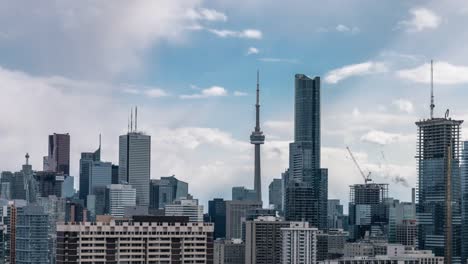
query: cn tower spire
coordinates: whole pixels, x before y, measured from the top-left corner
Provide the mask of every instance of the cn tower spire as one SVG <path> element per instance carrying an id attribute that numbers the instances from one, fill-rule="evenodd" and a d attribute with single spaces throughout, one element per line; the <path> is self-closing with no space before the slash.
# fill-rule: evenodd
<path id="1" fill-rule="evenodd" d="M 433 60 L 431 60 L 431 95 L 430 112 L 430 117 L 432 120 L 433 116 L 434 108 L 435 107 L 434 100 L 434 95 L 433 78 Z"/>
<path id="2" fill-rule="evenodd" d="M 255 164 L 254 181 L 254 191 L 256 195 L 256 200 L 260 202 L 262 201 L 261 182 L 261 166 L 260 145 L 264 143 L 265 137 L 262 132 L 260 126 L 260 108 L 259 95 L 260 91 L 259 78 L 259 72 L 257 69 L 257 74 L 256 97 L 256 102 L 255 106 L 256 112 L 256 124 L 253 132 L 250 137 L 251 142 L 255 147 L 255 161 L 254 166 Z"/>

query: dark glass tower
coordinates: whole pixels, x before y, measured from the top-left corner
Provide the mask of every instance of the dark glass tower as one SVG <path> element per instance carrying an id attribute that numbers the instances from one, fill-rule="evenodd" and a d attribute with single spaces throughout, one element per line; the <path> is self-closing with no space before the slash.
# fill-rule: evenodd
<path id="1" fill-rule="evenodd" d="M 285 215 L 287 220 L 292 221 L 308 221 L 311 225 L 322 229 L 327 227 L 328 175 L 328 170 L 320 168 L 320 78 L 316 77 L 312 79 L 302 74 L 295 74 L 295 141 L 290 144 L 289 176 L 286 184 L 285 201 Z"/>
<path id="2" fill-rule="evenodd" d="M 58 134 L 54 133 L 53 135 L 49 135 L 48 156 L 44 157 L 44 171 L 50 171 L 60 173 L 67 175 L 69 175 L 70 167 L 70 134 Z"/>

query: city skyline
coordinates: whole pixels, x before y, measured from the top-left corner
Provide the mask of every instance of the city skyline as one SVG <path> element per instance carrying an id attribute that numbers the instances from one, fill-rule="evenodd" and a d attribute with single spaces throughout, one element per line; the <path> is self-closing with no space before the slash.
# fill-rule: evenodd
<path id="1" fill-rule="evenodd" d="M 293 74 L 298 73 L 323 77 L 322 142 L 322 166 L 329 169 L 329 198 L 339 198 L 345 205 L 348 198 L 348 185 L 362 181 L 344 147 L 348 144 L 355 152 L 364 169 L 372 171 L 377 180 L 391 183 L 389 196 L 410 200 L 411 189 L 391 182 L 404 177 L 412 188 L 416 182 L 415 146 L 416 138 L 415 121 L 429 117 L 429 85 L 427 79 L 430 59 L 434 57 L 436 107 L 434 116 L 441 116 L 449 107 L 454 118 L 466 120 L 468 110 L 463 101 L 466 70 L 463 45 L 465 34 L 457 26 L 466 21 L 466 6 L 428 2 L 415 5 L 408 3 L 365 4 L 364 11 L 357 11 L 357 2 L 348 2 L 347 7 L 355 11 L 353 16 L 335 9 L 338 2 L 331 2 L 320 7 L 331 16 L 327 19 L 320 15 L 298 37 L 297 22 L 311 14 L 296 8 L 284 8 L 276 3 L 263 13 L 253 12 L 269 4 L 262 1 L 250 4 L 241 1 L 242 9 L 228 3 L 199 2 L 195 4 L 161 3 L 169 14 L 189 13 L 189 18 L 157 21 L 171 24 L 156 32 L 143 30 L 131 40 L 146 44 L 142 47 L 122 41 L 124 33 L 107 36 L 117 44 L 111 47 L 89 37 L 91 30 L 79 30 L 76 25 L 89 15 L 89 10 L 77 7 L 75 19 L 64 14 L 75 7 L 68 3 L 56 8 L 63 12 L 58 18 L 51 14 L 25 19 L 23 24 L 8 28 L 14 19 L 7 14 L 16 6 L 0 8 L 2 22 L 0 28 L 0 80 L 5 101 L 0 108 L 6 115 L 0 122 L 1 143 L 0 166 L 2 170 L 19 171 L 25 153 L 29 152 L 34 170 L 40 170 L 42 156 L 47 154 L 46 136 L 53 133 L 71 133 L 70 174 L 78 178 L 79 153 L 95 148 L 95 137 L 103 133 L 103 160 L 118 163 L 118 136 L 125 133 L 129 109 L 133 104 L 140 107 L 140 129 L 153 137 L 151 178 L 173 175 L 191 184 L 191 190 L 204 204 L 212 197 L 230 198 L 230 189 L 217 186 L 245 186 L 252 189 L 253 152 L 248 140 L 254 121 L 252 105 L 255 94 L 255 71 L 258 67 L 262 73 L 262 129 L 267 138 L 262 150 L 262 178 L 263 200 L 267 201 L 268 184 L 288 167 L 288 144 L 293 140 Z M 85 51 L 72 45 L 67 34 L 56 34 L 59 47 L 16 45 L 32 38 L 43 39 L 46 34 L 26 36 L 14 32 L 28 32 L 28 26 L 43 33 L 52 19 L 59 19 L 59 26 L 50 29 L 59 32 L 63 26 L 80 37 L 92 40 Z M 116 5 L 117 10 L 139 10 L 142 24 L 154 22 L 142 9 L 155 7 L 149 2 L 141 2 L 140 6 Z M 286 21 L 282 27 L 274 28 L 254 18 L 273 16 L 281 12 Z M 297 42 L 305 35 L 303 44 L 280 46 L 287 37 Z M 107 28 L 103 20 L 91 20 L 102 26 L 95 29 L 98 33 Z M 71 50 L 65 66 L 61 58 L 63 50 Z M 92 63 L 91 57 L 104 48 L 109 48 Z M 447 38 L 451 43 L 435 44 L 433 40 Z M 214 56 L 232 61 L 216 69 L 221 61 Z M 178 37 L 174 40 L 165 28 L 178 32 Z M 39 49 L 48 59 L 37 57 L 34 49 Z M 185 30 L 180 28 L 196 25 L 204 28 Z M 212 54 L 202 64 L 200 54 Z M 297 1 L 306 10 L 312 5 Z M 390 8 L 395 10 L 391 15 L 383 16 Z M 380 23 L 372 24 L 375 17 L 381 18 Z M 112 13 L 103 13 L 113 22 Z M 85 54 L 82 61 L 74 54 Z M 135 13 L 127 12 L 130 18 L 136 17 Z M 106 6 L 94 6 L 99 11 Z M 213 182 L 207 189 L 203 184 Z M 358 19 L 355 14 L 364 14 Z"/>

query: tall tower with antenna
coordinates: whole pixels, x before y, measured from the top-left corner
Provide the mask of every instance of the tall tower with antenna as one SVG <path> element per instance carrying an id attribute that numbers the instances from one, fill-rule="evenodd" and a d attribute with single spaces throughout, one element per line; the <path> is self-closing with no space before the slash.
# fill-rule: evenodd
<path id="1" fill-rule="evenodd" d="M 259 82 L 259 72 L 257 69 L 257 75 L 256 98 L 256 103 L 255 107 L 256 111 L 256 124 L 253 132 L 250 137 L 251 144 L 255 145 L 255 155 L 254 186 L 254 191 L 256 196 L 256 200 L 260 202 L 262 201 L 261 182 L 261 162 L 260 145 L 265 143 L 265 137 L 260 127 L 260 110 L 259 95 L 260 91 Z"/>
<path id="2" fill-rule="evenodd" d="M 433 111 L 435 106 L 434 101 L 434 97 L 433 80 L 433 60 L 431 60 L 431 95 L 430 112 L 430 117 L 432 120 L 433 116 Z"/>

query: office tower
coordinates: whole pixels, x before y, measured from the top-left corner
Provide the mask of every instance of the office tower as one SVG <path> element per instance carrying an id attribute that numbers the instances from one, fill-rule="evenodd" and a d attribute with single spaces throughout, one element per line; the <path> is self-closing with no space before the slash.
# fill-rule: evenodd
<path id="1" fill-rule="evenodd" d="M 72 176 L 66 176 L 62 185 L 62 196 L 65 198 L 69 198 L 74 196 L 75 195 L 74 182 L 74 177 Z"/>
<path id="2" fill-rule="evenodd" d="M 188 183 L 177 179 L 174 175 L 167 177 L 161 177 L 161 179 L 154 179 L 150 180 L 150 208 L 157 209 L 164 209 L 165 205 L 173 203 L 176 200 L 180 198 L 185 198 L 189 195 L 188 190 Z"/>
<path id="3" fill-rule="evenodd" d="M 180 217 L 155 217 L 148 216 L 136 217 L 123 223 L 112 220 L 106 222 L 92 223 L 71 223 L 59 224 L 57 228 L 58 245 L 57 252 L 57 264 L 80 263 L 87 263 L 91 259 L 99 260 L 106 263 L 213 263 L 213 224 L 198 222 L 188 222 L 188 218 Z M 100 245 L 101 250 L 96 250 L 96 245 Z"/>
<path id="4" fill-rule="evenodd" d="M 184 216 L 189 217 L 189 222 L 203 222 L 203 206 L 198 204 L 198 199 L 181 198 L 181 199 L 176 200 L 171 204 L 167 204 L 165 207 L 165 216 Z"/>
<path id="5" fill-rule="evenodd" d="M 3 171 L 1 174 L 0 183 L 0 187 L 1 187 L 0 191 L 1 197 L 2 199 L 11 200 L 12 197 L 11 192 L 11 182 L 13 178 L 13 173 L 8 171 Z"/>
<path id="6" fill-rule="evenodd" d="M 256 101 L 256 124 L 253 132 L 250 137 L 251 144 L 255 145 L 255 158 L 254 185 L 254 189 L 256 201 L 262 202 L 261 181 L 261 158 L 260 147 L 262 143 L 264 145 L 265 137 L 260 127 L 260 117 L 259 86 L 259 73 L 257 70 L 257 78 Z"/>
<path id="7" fill-rule="evenodd" d="M 60 173 L 44 171 L 34 172 L 34 178 L 37 184 L 37 193 L 38 197 L 49 197 L 50 195 L 54 195 L 58 197 L 62 197 L 62 187 L 66 176 Z"/>
<path id="8" fill-rule="evenodd" d="M 290 227 L 290 223 L 275 217 L 268 216 L 266 217 L 260 217 L 254 220 L 248 221 L 245 222 L 246 231 L 245 245 L 246 249 L 245 254 L 245 264 L 277 264 L 282 263 L 281 255 L 282 247 L 282 242 L 281 229 L 283 228 Z"/>
<path id="9" fill-rule="evenodd" d="M 335 229 L 342 229 L 343 227 L 343 205 L 340 204 L 340 200 L 338 199 L 328 199 L 328 203 L 327 214 L 328 214 L 327 219 L 327 226 L 330 230 L 330 228 Z"/>
<path id="10" fill-rule="evenodd" d="M 130 131 L 126 134 L 119 137 L 119 180 L 122 182 L 126 182 L 136 189 L 137 193 L 137 205 L 145 206 L 149 206 L 149 191 L 151 156 L 151 136 L 142 133 L 137 131 L 137 124 L 136 112 L 135 115 L 135 129 L 132 123 Z"/>
<path id="11" fill-rule="evenodd" d="M 226 203 L 223 199 L 219 198 L 215 198 L 215 199 L 209 201 L 208 204 L 208 208 L 209 222 L 215 223 L 214 224 L 214 239 L 223 238 L 227 237 L 226 236 Z"/>
<path id="12" fill-rule="evenodd" d="M 280 179 L 273 179 L 269 186 L 269 204 L 275 209 L 280 212 L 283 210 L 282 203 L 283 199 L 282 186 L 282 180 Z"/>
<path id="13" fill-rule="evenodd" d="M 363 184 L 357 184 L 350 186 L 349 218 L 350 240 L 356 241 L 365 238 L 366 233 L 373 237 L 384 236 L 386 228 L 388 225 L 388 206 L 386 202 L 388 199 L 388 184 L 367 183 Z"/>
<path id="14" fill-rule="evenodd" d="M 85 152 L 81 153 L 79 172 L 80 176 L 79 177 L 79 198 L 86 202 L 86 199 L 89 194 L 90 186 L 90 182 L 93 162 L 97 162 L 101 161 L 101 136 L 99 142 L 99 147 L 96 151 L 92 152 Z"/>
<path id="15" fill-rule="evenodd" d="M 111 184 L 112 180 L 112 165 L 110 162 L 94 161 L 90 163 L 89 186 L 88 195 L 86 199 L 86 204 L 88 208 L 93 216 L 105 214 L 105 197 L 106 187 Z M 93 210 L 90 209 L 93 208 Z"/>
<path id="16" fill-rule="evenodd" d="M 434 105 L 433 88 L 431 84 L 431 102 L 430 107 L 431 113 L 430 118 L 416 122 L 418 128 L 417 143 L 417 152 L 416 156 L 418 172 L 418 197 L 417 214 L 419 226 L 418 239 L 419 248 L 432 250 L 436 256 L 445 256 L 446 263 L 467 262 L 461 256 L 461 195 L 460 156 L 460 132 L 463 121 L 450 119 L 448 110 L 443 118 L 434 118 L 433 113 Z"/>
<path id="17" fill-rule="evenodd" d="M 125 212 L 125 207 L 131 207 L 136 206 L 136 191 L 131 185 L 125 184 L 111 184 L 107 186 L 105 197 L 107 212 L 114 217 L 123 217 Z"/>
<path id="18" fill-rule="evenodd" d="M 238 186 L 236 187 L 232 187 L 232 200 L 243 201 L 257 201 L 257 195 L 255 191 L 256 190 L 251 190 L 246 188 L 242 186 Z"/>
<path id="19" fill-rule="evenodd" d="M 51 263 L 49 257 L 49 226 L 48 215 L 43 210 L 41 206 L 29 205 L 22 208 L 22 210 L 17 214 L 16 235 L 16 263 L 19 264 L 33 263 L 38 264 L 47 264 Z"/>
<path id="20" fill-rule="evenodd" d="M 214 240 L 214 264 L 245 264 L 245 246 L 241 239 L 226 240 L 222 239 Z"/>
<path id="21" fill-rule="evenodd" d="M 295 74 L 295 123 L 294 142 L 290 144 L 289 170 L 285 190 L 285 215 L 287 220 L 294 221 L 307 221 L 312 226 L 324 230 L 327 226 L 328 170 L 320 168 L 320 78 L 316 77 L 312 79 L 302 74 Z"/>
<path id="22" fill-rule="evenodd" d="M 415 201 L 409 202 L 401 202 L 398 200 L 390 200 L 388 208 L 389 221 L 388 230 L 388 241 L 391 243 L 396 243 L 411 246 L 417 246 L 417 242 L 416 207 Z"/>
<path id="23" fill-rule="evenodd" d="M 48 156 L 44 156 L 44 171 L 62 173 L 69 176 L 70 168 L 70 136 L 68 133 L 64 134 L 58 134 L 54 133 L 53 135 L 49 135 L 48 150 Z"/>
<path id="24" fill-rule="evenodd" d="M 318 230 L 315 228 L 311 228 L 307 222 L 292 222 L 289 227 L 281 228 L 282 236 L 282 264 L 316 264 L 317 239 L 316 237 Z"/>
<path id="25" fill-rule="evenodd" d="M 242 238 L 242 222 L 246 219 L 248 211 L 262 207 L 262 204 L 256 201 L 225 201 L 226 205 L 226 239 L 233 239 L 238 238 L 236 239 Z"/>
<path id="26" fill-rule="evenodd" d="M 112 184 L 119 184 L 119 176 L 118 172 L 119 170 L 119 166 L 117 165 L 112 164 Z"/>
<path id="27" fill-rule="evenodd" d="M 80 199 L 74 199 L 70 198 L 66 200 L 65 218 L 65 222 L 83 222 L 87 221 L 86 216 L 85 210 L 84 201 Z"/>

